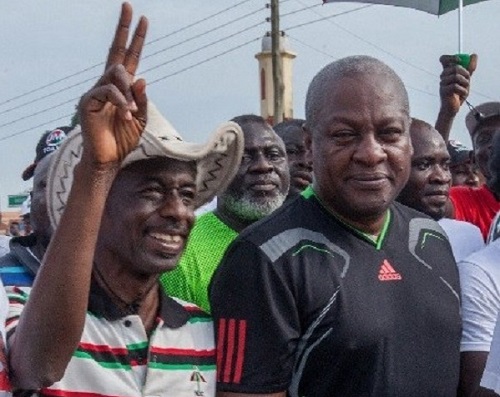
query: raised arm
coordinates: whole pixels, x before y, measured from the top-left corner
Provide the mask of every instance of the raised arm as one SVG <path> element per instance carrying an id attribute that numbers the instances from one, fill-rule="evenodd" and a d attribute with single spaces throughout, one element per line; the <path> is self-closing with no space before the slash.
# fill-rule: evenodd
<path id="1" fill-rule="evenodd" d="M 437 120 L 435 126 L 436 130 L 441 134 L 446 142 L 448 141 L 454 120 L 459 111 L 461 106 L 467 98 L 469 94 L 471 77 L 477 66 L 477 55 L 472 53 L 469 65 L 467 69 L 459 65 L 459 58 L 455 55 L 444 55 L 439 58 L 442 65 L 443 70 L 440 76 L 440 92 L 441 104 Z"/>
<path id="2" fill-rule="evenodd" d="M 141 17 L 128 49 L 127 42 L 132 15 L 131 5 L 124 3 L 119 22 L 108 58 L 107 69 L 94 87 L 82 97 L 79 107 L 84 146 L 81 163 L 76 167 L 74 180 L 64 213 L 60 220 L 15 331 L 10 340 L 10 362 L 13 386 L 22 389 L 36 389 L 50 385 L 61 378 L 81 337 L 85 321 L 94 253 L 102 215 L 108 193 L 122 160 L 137 144 L 146 122 L 146 106 L 145 83 L 142 79 L 134 82 L 134 78 L 147 29 L 147 20 Z"/>

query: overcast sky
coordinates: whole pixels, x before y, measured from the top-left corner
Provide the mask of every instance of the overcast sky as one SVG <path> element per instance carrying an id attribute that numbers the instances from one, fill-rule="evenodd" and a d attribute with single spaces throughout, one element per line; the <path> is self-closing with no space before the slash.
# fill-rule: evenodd
<path id="1" fill-rule="evenodd" d="M 6 197 L 29 188 L 31 184 L 21 181 L 21 171 L 33 161 L 37 141 L 45 130 L 68 124 L 78 98 L 101 72 L 120 9 L 121 0 L 54 0 L 43 2 L 32 0 L 2 1 L 0 21 L 1 53 L 0 76 L 0 201 L 2 209 L 7 209 Z M 149 81 L 148 95 L 186 140 L 203 141 L 217 124 L 240 114 L 259 113 L 258 70 L 254 55 L 261 50 L 261 38 L 270 27 L 265 18 L 269 16 L 265 0 L 183 0 L 132 1 L 136 17 L 142 13 L 150 19 L 148 41 L 139 73 Z M 439 17 L 417 11 L 387 6 L 368 6 L 357 3 L 340 3 L 320 5 L 321 0 L 282 0 L 281 5 L 281 27 L 289 36 L 291 46 L 298 55 L 294 64 L 294 101 L 296 117 L 303 117 L 305 92 L 313 76 L 325 65 L 335 59 L 350 55 L 367 54 L 383 60 L 398 72 L 407 86 L 413 116 L 434 123 L 439 107 L 438 86 L 441 69 L 438 59 L 441 54 L 457 52 L 458 32 L 456 11 Z M 500 36 L 500 0 L 491 0 L 464 8 L 464 51 L 479 53 L 479 65 L 473 80 L 473 91 L 468 100 L 474 105 L 499 98 Z M 461 111 L 451 135 L 469 145 L 470 141 L 464 123 L 466 108 Z M 333 16 L 319 22 L 313 22 L 328 16 Z"/>

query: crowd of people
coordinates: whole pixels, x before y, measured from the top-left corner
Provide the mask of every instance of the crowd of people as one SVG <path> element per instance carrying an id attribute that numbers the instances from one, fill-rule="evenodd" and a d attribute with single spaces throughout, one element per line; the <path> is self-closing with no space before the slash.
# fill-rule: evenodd
<path id="1" fill-rule="evenodd" d="M 408 94 L 400 77 L 382 61 L 368 56 L 353 56 L 334 61 L 319 71 L 310 84 L 305 103 L 305 120 L 293 119 L 271 126 L 261 116 L 242 114 L 218 126 L 204 144 L 187 143 L 146 96 L 146 80 L 135 77 L 149 22 L 142 16 L 131 35 L 132 6 L 124 2 L 103 75 L 80 100 L 77 127 L 59 127 L 41 136 L 34 161 L 23 174 L 23 180 L 33 179 L 30 212 L 31 233 L 9 239 L 9 252 L 0 257 L 0 389 L 4 394 L 64 397 L 106 396 L 305 397 L 354 396 L 406 397 L 500 396 L 500 254 L 500 101 L 473 106 L 465 121 L 472 140 L 472 150 L 450 137 L 456 115 L 468 96 L 477 57 L 464 67 L 457 56 L 441 56 L 441 107 L 435 124 L 412 117 Z"/>

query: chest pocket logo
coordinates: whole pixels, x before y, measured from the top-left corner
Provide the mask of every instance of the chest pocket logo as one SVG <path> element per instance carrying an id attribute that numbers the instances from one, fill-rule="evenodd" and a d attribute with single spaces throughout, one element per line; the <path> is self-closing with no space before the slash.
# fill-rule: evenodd
<path id="1" fill-rule="evenodd" d="M 190 380 L 192 382 L 196 382 L 196 386 L 194 392 L 194 396 L 204 396 L 204 392 L 202 389 L 203 384 L 206 384 L 206 381 L 202 374 L 197 366 L 194 366 L 194 370 L 191 375 Z"/>
<path id="2" fill-rule="evenodd" d="M 401 274 L 396 271 L 392 266 L 387 259 L 384 259 L 379 271 L 378 278 L 381 281 L 389 281 L 402 280 L 402 278 Z"/>

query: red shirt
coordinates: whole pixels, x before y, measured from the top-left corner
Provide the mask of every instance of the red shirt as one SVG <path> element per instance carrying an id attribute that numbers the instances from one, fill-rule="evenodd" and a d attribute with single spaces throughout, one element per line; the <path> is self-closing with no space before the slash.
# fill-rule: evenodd
<path id="1" fill-rule="evenodd" d="M 454 215 L 455 219 L 469 222 L 479 227 L 485 240 L 487 237 L 492 220 L 498 211 L 500 211 L 500 203 L 486 185 L 482 185 L 481 187 L 475 188 L 460 186 L 452 187 L 450 191 L 450 196 L 454 209 Z"/>

